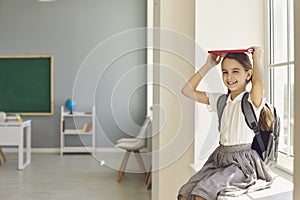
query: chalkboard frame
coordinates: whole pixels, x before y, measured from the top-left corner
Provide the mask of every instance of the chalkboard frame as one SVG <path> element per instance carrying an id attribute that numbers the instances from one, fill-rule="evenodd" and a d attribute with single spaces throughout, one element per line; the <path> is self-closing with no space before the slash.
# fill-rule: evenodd
<path id="1" fill-rule="evenodd" d="M 35 62 L 35 60 L 40 60 L 44 61 L 45 64 L 40 65 L 37 67 L 41 67 L 45 68 L 46 72 L 45 82 L 41 84 L 46 84 L 48 90 L 46 91 L 48 96 L 47 97 L 47 105 L 43 106 L 45 107 L 44 111 L 43 109 L 38 111 L 26 110 L 20 111 L 16 110 L 12 111 L 5 111 L 5 109 L 1 110 L 7 113 L 18 113 L 24 116 L 28 115 L 29 116 L 40 116 L 53 115 L 54 111 L 53 90 L 53 56 L 51 55 L 14 55 L 6 56 L 0 55 L 0 62 L 5 59 L 7 60 L 12 59 L 10 60 L 15 60 L 18 62 L 24 60 L 30 60 L 30 62 Z M 14 88 L 10 88 L 9 84 L 7 84 L 7 90 L 13 89 Z M 13 71 L 14 66 L 8 66 L 13 68 L 9 69 Z M 0 71 L 1 74 L 4 71 Z M 30 88 L 30 85 L 26 86 Z M 37 87 L 36 84 L 35 87 Z"/>

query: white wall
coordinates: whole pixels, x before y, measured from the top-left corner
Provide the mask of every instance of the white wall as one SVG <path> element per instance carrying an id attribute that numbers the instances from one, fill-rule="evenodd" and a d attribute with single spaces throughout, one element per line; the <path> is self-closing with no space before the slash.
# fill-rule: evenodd
<path id="1" fill-rule="evenodd" d="M 217 49 L 244 48 L 256 44 L 263 45 L 264 33 L 264 1 L 258 0 L 253 0 L 249 1 L 243 0 L 212 0 L 208 1 L 204 0 L 196 0 L 196 16 L 197 14 L 196 23 L 196 36 L 197 42 L 199 42 L 204 49 Z"/>

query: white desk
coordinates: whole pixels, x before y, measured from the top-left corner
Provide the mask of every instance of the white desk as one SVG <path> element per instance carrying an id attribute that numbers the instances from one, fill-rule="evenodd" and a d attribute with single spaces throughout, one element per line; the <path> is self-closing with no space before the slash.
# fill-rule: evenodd
<path id="1" fill-rule="evenodd" d="M 0 146 L 18 146 L 18 170 L 22 170 L 23 169 L 30 164 L 31 160 L 31 120 L 27 120 L 23 122 L 10 122 L 0 123 Z M 26 159 L 24 163 L 24 136 L 26 139 L 26 143 L 25 141 L 26 147 Z"/>

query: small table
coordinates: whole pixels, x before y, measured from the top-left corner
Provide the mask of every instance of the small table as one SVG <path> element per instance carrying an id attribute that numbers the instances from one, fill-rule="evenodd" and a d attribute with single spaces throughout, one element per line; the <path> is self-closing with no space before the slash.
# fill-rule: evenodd
<path id="1" fill-rule="evenodd" d="M 0 123 L 0 146 L 18 146 L 18 170 L 22 170 L 31 163 L 31 120 L 27 120 L 23 122 L 8 122 Z M 25 142 L 26 146 L 25 151 L 26 149 L 26 159 L 24 163 L 24 136 L 25 136 L 26 140 Z"/>

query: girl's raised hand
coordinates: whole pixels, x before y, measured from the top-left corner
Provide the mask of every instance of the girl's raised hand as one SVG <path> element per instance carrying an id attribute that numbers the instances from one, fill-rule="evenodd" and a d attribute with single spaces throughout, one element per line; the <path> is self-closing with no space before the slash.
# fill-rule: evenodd
<path id="1" fill-rule="evenodd" d="M 256 58 L 260 58 L 262 53 L 262 51 L 259 46 L 253 46 L 248 49 L 253 49 L 252 55 L 253 59 Z"/>
<path id="2" fill-rule="evenodd" d="M 210 66 L 211 68 L 217 65 L 221 62 L 222 58 L 223 57 L 213 54 L 209 54 L 207 59 L 206 64 Z"/>

